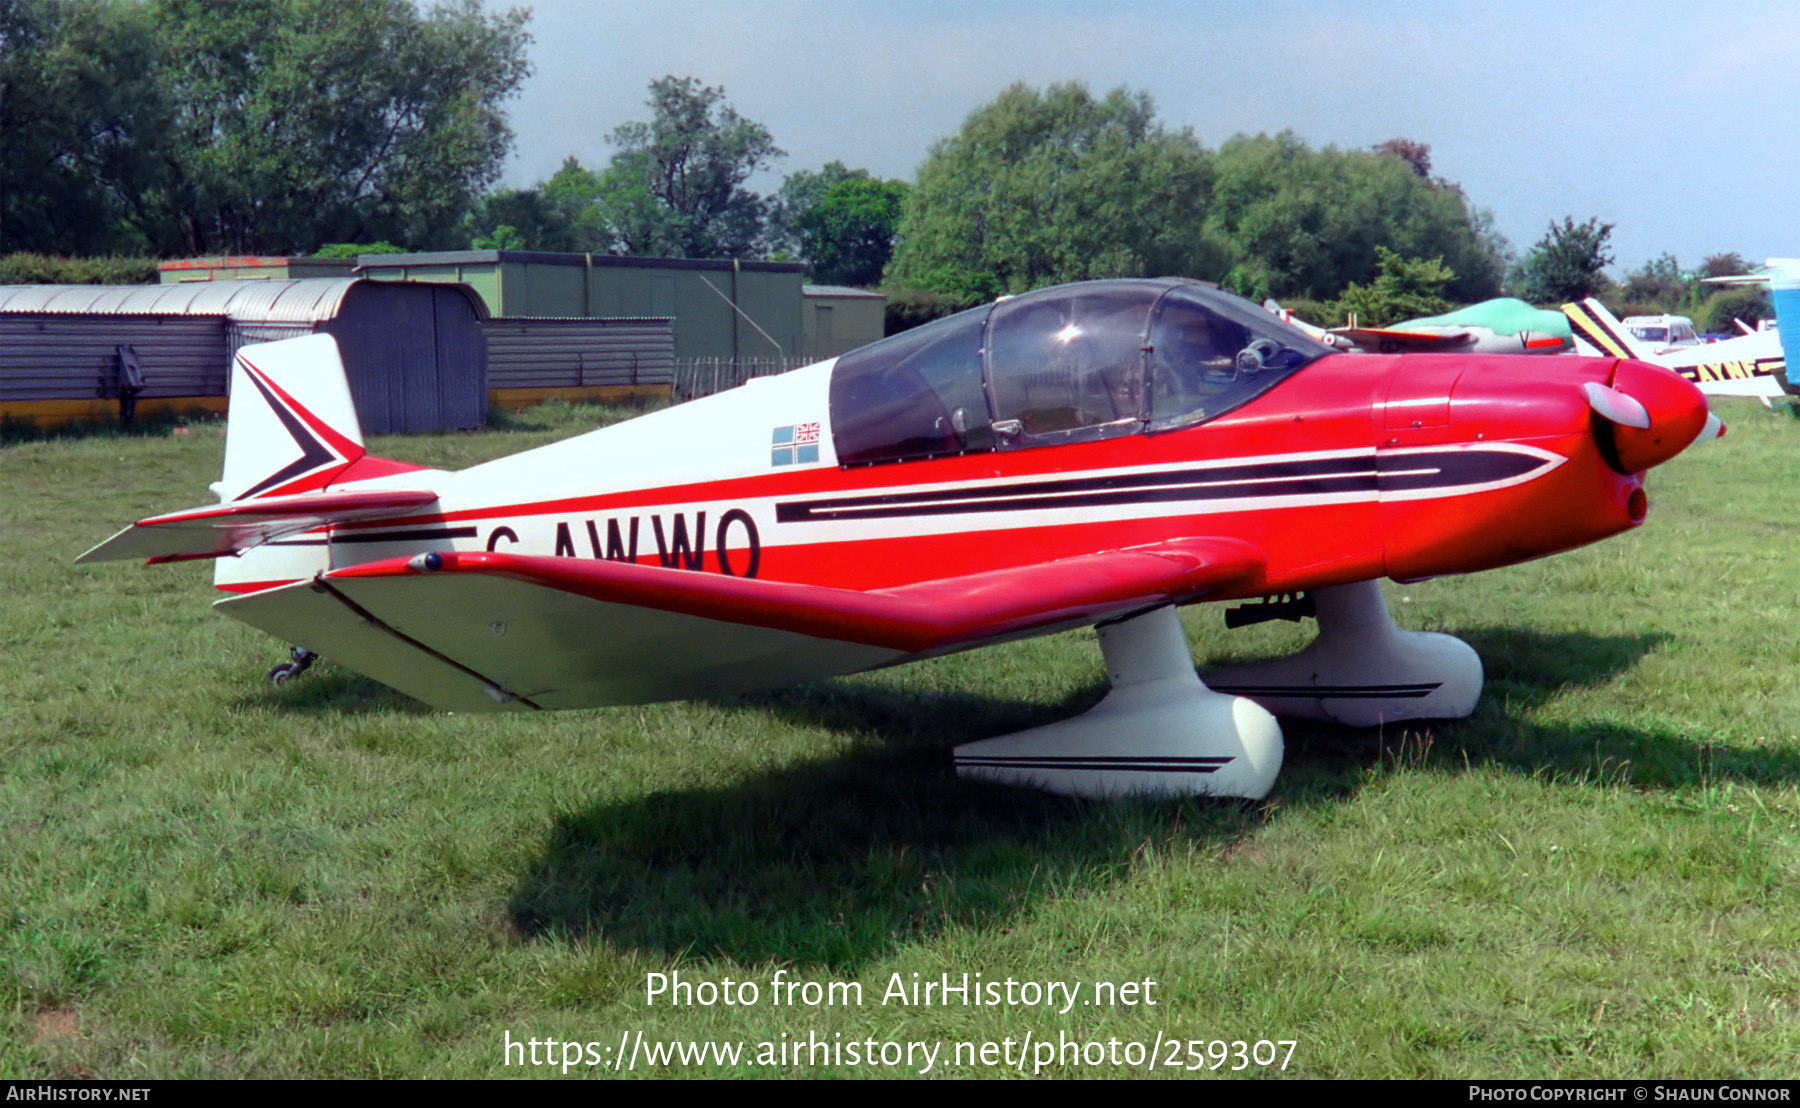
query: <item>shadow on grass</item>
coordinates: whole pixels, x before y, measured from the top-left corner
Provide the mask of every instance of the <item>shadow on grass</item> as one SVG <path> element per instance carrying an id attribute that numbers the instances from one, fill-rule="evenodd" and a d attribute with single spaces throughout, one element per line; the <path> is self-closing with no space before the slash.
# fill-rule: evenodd
<path id="1" fill-rule="evenodd" d="M 1439 726 L 1449 741 L 1429 766 L 1495 766 L 1558 780 L 1583 781 L 1651 789 L 1683 789 L 1729 783 L 1778 786 L 1800 782 L 1800 749 L 1791 744 L 1754 750 L 1717 744 L 1710 736 L 1668 729 L 1644 730 L 1601 717 L 1578 725 L 1539 725 L 1528 714 L 1568 688 L 1599 688 L 1674 636 L 1660 631 L 1625 637 L 1543 633 L 1513 628 L 1484 628 L 1461 634 L 1482 655 L 1487 679 L 1481 704 L 1471 719 Z"/>
<path id="2" fill-rule="evenodd" d="M 1008 728 L 1046 721 L 1069 711 L 966 695 L 907 696 L 876 688 L 821 684 L 735 702 L 745 709 L 852 730 L 867 739 L 838 757 L 766 771 L 729 786 L 663 792 L 565 817 L 553 828 L 546 850 L 511 901 L 515 922 L 522 934 L 561 940 L 603 935 L 613 943 L 655 951 L 661 956 L 726 957 L 748 962 L 777 960 L 849 971 L 908 939 L 963 927 L 989 929 L 1058 890 L 1108 883 L 1130 867 L 1148 841 L 1203 848 L 1236 840 L 1261 819 L 1257 806 L 1237 801 L 1085 802 L 961 780 L 953 773 L 948 745 Z"/>
<path id="3" fill-rule="evenodd" d="M 250 684 L 231 702 L 234 708 L 303 715 L 371 716 L 380 715 L 425 716 L 440 714 L 438 710 L 378 682 L 344 669 L 331 668 L 321 672 L 316 669 L 279 686 L 265 679 Z M 270 653 L 270 667 L 286 660 L 286 651 Z"/>
<path id="4" fill-rule="evenodd" d="M 827 682 L 734 701 L 732 705 L 863 737 L 863 741 L 839 757 L 764 772 L 724 787 L 665 791 L 563 817 L 510 902 L 520 934 L 559 941 L 593 937 L 662 956 L 786 962 L 850 972 L 906 942 L 963 928 L 992 930 L 1047 897 L 1119 881 L 1149 852 L 1221 851 L 1283 808 L 1341 803 L 1377 773 L 1395 768 L 1450 773 L 1490 765 L 1561 781 L 1674 788 L 1728 779 L 1759 782 L 1800 780 L 1800 752 L 1765 758 L 1711 748 L 1704 739 L 1604 723 L 1578 727 L 1534 725 L 1525 716 L 1568 686 L 1602 686 L 1668 638 L 1664 635 L 1600 636 L 1486 628 L 1462 633 L 1488 660 L 1491 694 L 1471 720 L 1363 730 L 1284 720 L 1288 752 L 1274 799 L 1263 804 L 1199 799 L 1091 802 L 960 780 L 952 771 L 950 746 L 1070 716 L 1100 699 L 1101 682 L 1057 706 Z"/>
<path id="5" fill-rule="evenodd" d="M 1526 696 L 1535 707 L 1562 690 L 1574 687 L 1598 687 L 1634 667 L 1640 659 L 1674 638 L 1662 630 L 1633 635 L 1597 635 L 1579 632 L 1551 633 L 1516 627 L 1480 627 L 1456 631 L 1482 658 L 1485 678 L 1484 699 L 1490 699 L 1495 691 Z"/>
<path id="6" fill-rule="evenodd" d="M 1368 767 L 1399 764 L 1437 772 L 1461 772 L 1469 768 L 1497 768 L 1556 781 L 1650 789 L 1686 789 L 1727 783 L 1778 786 L 1800 783 L 1800 747 L 1789 745 L 1756 750 L 1717 744 L 1709 736 L 1668 729 L 1647 730 L 1604 718 L 1576 724 L 1538 724 L 1531 719 L 1536 710 L 1570 689 L 1600 689 L 1673 637 L 1664 632 L 1611 636 L 1489 627 L 1457 631 L 1482 656 L 1485 673 L 1483 696 L 1474 715 L 1465 720 L 1412 722 L 1378 729 L 1350 729 L 1285 720 L 1284 795 L 1295 779 L 1311 773 L 1310 789 L 1353 789 Z"/>
<path id="7" fill-rule="evenodd" d="M 189 413 L 162 412 L 137 418 L 129 424 L 122 424 L 115 418 L 98 421 L 80 421 L 42 426 L 31 421 L 8 418 L 0 419 L 0 446 L 49 441 L 75 441 L 93 439 L 150 438 L 167 437 L 191 427 L 223 422 L 223 418 L 199 409 Z"/>

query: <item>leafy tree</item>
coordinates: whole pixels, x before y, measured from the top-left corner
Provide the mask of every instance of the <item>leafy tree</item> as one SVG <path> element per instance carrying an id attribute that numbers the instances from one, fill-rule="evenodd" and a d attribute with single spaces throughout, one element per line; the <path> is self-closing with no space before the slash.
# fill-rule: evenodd
<path id="1" fill-rule="evenodd" d="M 1609 286 L 1602 269 L 1614 260 L 1607 248 L 1607 240 L 1614 226 L 1592 218 L 1577 226 L 1570 217 L 1566 217 L 1560 227 L 1552 220 L 1546 234 L 1515 271 L 1512 282 L 1515 295 L 1534 303 L 1548 304 L 1579 300 L 1596 294 Z"/>
<path id="2" fill-rule="evenodd" d="M 1735 251 L 1707 256 L 1702 262 L 1699 274 L 1700 278 L 1716 278 L 1746 275 L 1751 272 L 1754 267 Z"/>
<path id="3" fill-rule="evenodd" d="M 1332 298 L 1352 283 L 1368 284 L 1379 277 L 1381 246 L 1407 257 L 1438 258 L 1455 274 L 1444 291 L 1451 300 L 1473 301 L 1496 295 L 1501 280 L 1503 242 L 1491 234 L 1491 217 L 1471 210 L 1460 188 L 1420 175 L 1419 166 L 1429 167 L 1429 147 L 1408 142 L 1406 154 L 1311 149 L 1290 131 L 1276 136 L 1239 136 L 1223 144 L 1215 159 L 1217 175 L 1209 226 L 1232 248 L 1234 262 L 1225 283 L 1249 297 Z"/>
<path id="4" fill-rule="evenodd" d="M 864 170 L 848 170 L 840 162 L 831 162 L 816 174 L 803 171 L 788 177 L 776 198 L 770 220 L 771 245 L 790 250 L 808 263 L 810 279 L 824 283 L 869 286 L 878 282 L 892 255 L 907 187 L 903 182 L 877 180 Z"/>
<path id="5" fill-rule="evenodd" d="M 146 174 L 156 157 L 152 140 L 161 130 L 160 98 L 154 88 L 155 50 L 144 9 L 112 0 L 0 0 L 0 251 L 28 249 L 61 253 L 95 253 L 149 248 L 155 227 L 130 182 Z"/>
<path id="6" fill-rule="evenodd" d="M 1738 333 L 1734 321 L 1740 321 L 1753 330 L 1760 321 L 1774 318 L 1773 306 L 1768 291 L 1760 286 L 1728 286 L 1710 294 L 1694 313 L 1695 323 L 1704 331 L 1728 334 Z M 1736 274 L 1719 274 L 1727 277 L 1745 272 L 1740 267 Z"/>
<path id="7" fill-rule="evenodd" d="M 167 207 L 180 215 L 178 249 L 188 252 L 308 251 L 321 242 L 389 238 L 417 247 L 444 241 L 479 192 L 496 178 L 512 136 L 499 106 L 527 76 L 525 13 L 515 10 L 489 16 L 475 0 L 440 3 L 423 15 L 407 0 L 374 0 L 350 5 L 327 0 L 244 0 L 224 6 L 202 0 L 155 0 L 150 9 L 166 55 L 162 89 L 173 114 L 163 178 L 154 183 Z"/>
<path id="8" fill-rule="evenodd" d="M 1376 145 L 1371 150 L 1378 155 L 1396 157 L 1406 162 L 1418 178 L 1431 180 L 1430 146 L 1426 144 L 1402 138 L 1395 138 Z"/>
<path id="9" fill-rule="evenodd" d="M 800 216 L 801 255 L 808 263 L 814 279 L 825 283 L 866 286 L 878 283 L 893 254 L 908 187 L 901 181 L 858 178 L 842 181 L 828 189 L 819 204 Z"/>
<path id="10" fill-rule="evenodd" d="M 767 242 L 772 251 L 798 255 L 801 249 L 796 223 L 800 215 L 817 204 L 829 188 L 853 176 L 870 177 L 866 170 L 850 170 L 839 161 L 831 161 L 816 172 L 801 170 L 787 176 L 778 192 L 771 198 L 768 213 Z"/>
<path id="11" fill-rule="evenodd" d="M 63 250 L 139 249 L 161 253 L 309 251 L 323 242 L 392 239 L 413 248 L 445 244 L 475 196 L 495 179 L 511 137 L 499 105 L 528 74 L 524 12 L 486 13 L 477 0 L 446 0 L 420 12 L 415 0 L 236 0 L 228 5 L 205 0 L 0 0 L 0 246 Z"/>
<path id="12" fill-rule="evenodd" d="M 1768 290 L 1759 285 L 1715 286 L 1699 284 L 1694 295 L 1700 302 L 1692 309 L 1695 322 L 1702 330 L 1733 335 L 1736 331 L 1735 321 L 1740 321 L 1754 329 L 1760 321 L 1774 318 L 1773 306 Z M 1735 251 L 1707 256 L 1702 262 L 1698 276 L 1703 279 L 1743 276 L 1759 268 Z"/>
<path id="13" fill-rule="evenodd" d="M 725 100 L 724 89 L 700 85 L 695 79 L 670 76 L 650 83 L 652 120 L 623 124 L 608 137 L 619 150 L 596 183 L 592 221 L 609 231 L 614 252 L 692 257 L 741 257 L 755 253 L 761 244 L 766 216 L 766 202 L 743 186 L 750 176 L 784 155 L 763 125 L 742 118 Z"/>
<path id="14" fill-rule="evenodd" d="M 73 258 L 25 253 L 0 255 L 0 285 L 25 284 L 155 284 L 159 276 L 157 259 L 142 257 Z"/>
<path id="15" fill-rule="evenodd" d="M 372 243 L 333 243 L 322 246 L 312 255 L 317 258 L 337 259 L 342 258 L 355 258 L 364 255 L 397 254 L 407 252 L 404 248 L 384 240 Z"/>
<path id="16" fill-rule="evenodd" d="M 1042 93 L 1018 83 L 968 117 L 959 133 L 934 145 L 905 204 L 888 282 L 926 289 L 968 302 L 1057 282 L 1089 278 L 1163 274 L 1217 277 L 1226 269 L 1225 251 L 1202 229 L 1213 175 L 1209 158 L 1190 130 L 1170 131 L 1157 122 L 1149 96 L 1118 89 L 1097 100 L 1080 84 L 1054 84 Z"/>
<path id="17" fill-rule="evenodd" d="M 1470 208 L 1470 225 L 1487 259 L 1493 267 L 1492 285 L 1498 288 L 1504 275 L 1516 263 L 1516 255 L 1508 239 L 1498 230 L 1496 218 L 1491 210 L 1483 208 Z"/>
<path id="18" fill-rule="evenodd" d="M 906 287 L 884 287 L 886 302 L 884 317 L 884 335 L 893 335 L 953 314 L 970 306 L 965 300 L 947 298 L 933 291 Z"/>
<path id="19" fill-rule="evenodd" d="M 1628 276 L 1619 293 L 1628 306 L 1627 314 L 1657 314 L 1678 312 L 1692 306 L 1698 285 L 1694 278 L 1683 273 L 1676 258 L 1671 254 L 1665 253 Z"/>
<path id="20" fill-rule="evenodd" d="M 1370 285 L 1350 284 L 1329 313 L 1336 318 L 1347 318 L 1353 314 L 1361 327 L 1383 327 L 1399 321 L 1437 315 L 1450 310 L 1451 304 L 1440 292 L 1456 275 L 1443 265 L 1441 258 L 1429 260 L 1403 257 L 1385 246 L 1376 246 L 1381 273 Z"/>
<path id="21" fill-rule="evenodd" d="M 527 248 L 526 241 L 515 228 L 507 224 L 499 224 L 488 234 L 475 236 L 470 243 L 471 248 L 479 250 L 523 250 Z"/>
<path id="22" fill-rule="evenodd" d="M 571 156 L 567 158 L 557 172 L 539 186 L 538 190 L 554 219 L 568 229 L 572 250 L 609 252 L 612 246 L 611 231 L 605 224 L 597 203 L 600 192 L 600 177 Z"/>
<path id="23" fill-rule="evenodd" d="M 464 225 L 464 234 L 470 246 L 476 249 L 522 249 L 563 252 L 577 251 L 585 248 L 578 243 L 576 229 L 556 203 L 541 189 L 499 190 L 480 198 Z"/>
<path id="24" fill-rule="evenodd" d="M 645 175 L 639 168 L 616 160 L 598 175 L 595 199 L 585 218 L 601 235 L 609 252 L 620 255 L 688 257 L 722 257 L 722 247 L 695 246 L 684 233 L 681 218 L 653 194 Z M 748 243 L 741 243 L 742 253 L 751 253 Z"/>

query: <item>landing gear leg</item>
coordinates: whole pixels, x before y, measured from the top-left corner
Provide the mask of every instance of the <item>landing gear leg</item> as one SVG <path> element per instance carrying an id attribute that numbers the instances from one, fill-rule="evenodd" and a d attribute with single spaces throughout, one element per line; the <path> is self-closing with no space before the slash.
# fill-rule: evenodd
<path id="1" fill-rule="evenodd" d="M 1279 726 L 1269 713 L 1248 699 L 1212 692 L 1197 676 L 1175 608 L 1171 606 L 1097 629 L 1113 688 L 1098 706 L 1070 720 L 955 748 L 955 761 L 959 775 L 1035 787 L 1060 794 L 1098 798 L 1135 794 L 1227 796 L 1260 799 L 1270 791 L 1281 764 L 1283 746 Z"/>
<path id="2" fill-rule="evenodd" d="M 1249 697 L 1277 714 L 1360 727 L 1413 719 L 1466 717 L 1473 712 L 1483 685 L 1482 663 L 1471 646 L 1447 634 L 1402 630 L 1392 620 L 1377 580 L 1311 590 L 1320 632 L 1315 642 L 1287 657 L 1208 674 L 1207 681 L 1216 691 Z"/>
<path id="3" fill-rule="evenodd" d="M 291 652 L 292 662 L 276 665 L 268 672 L 268 680 L 277 685 L 282 684 L 306 671 L 319 655 L 302 647 L 294 647 Z"/>

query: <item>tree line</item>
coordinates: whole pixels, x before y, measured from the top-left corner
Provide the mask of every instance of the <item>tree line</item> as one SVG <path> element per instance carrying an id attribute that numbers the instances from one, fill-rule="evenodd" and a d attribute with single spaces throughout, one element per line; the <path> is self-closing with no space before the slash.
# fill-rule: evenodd
<path id="1" fill-rule="evenodd" d="M 476 0 L 451 0 L 422 11 L 406 0 L 236 0 L 228 5 L 201 0 L 0 0 L 0 250 L 71 254 L 307 253 L 331 241 L 440 242 L 452 234 L 473 201 L 495 182 L 512 137 L 502 105 L 527 76 L 525 12 L 484 13 Z"/>
<path id="2" fill-rule="evenodd" d="M 1665 257 L 1615 289 L 1604 274 L 1610 225 L 1564 219 L 1521 260 L 1458 185 L 1432 174 L 1428 145 L 1399 138 L 1367 150 L 1313 149 L 1292 133 L 1233 137 L 1209 150 L 1190 128 L 1164 124 L 1147 94 L 1119 89 L 1098 97 L 1079 83 L 1010 87 L 932 147 L 911 185 L 836 163 L 788 174 L 773 195 L 758 195 L 750 182 L 786 158 L 768 128 L 737 113 L 721 89 L 675 75 L 650 83 L 646 119 L 620 124 L 604 137 L 614 151 L 605 165 L 585 166 L 572 156 L 550 177 L 526 189 L 494 189 L 513 138 L 503 106 L 529 74 L 527 13 L 452 0 L 422 9 L 411 0 L 0 0 L 0 253 L 173 256 L 490 248 L 684 257 L 770 257 L 800 260 L 819 283 L 887 286 L 901 313 L 928 316 L 1007 293 L 1084 278 L 1177 274 L 1216 281 L 1246 296 L 1298 302 L 1320 317 L 1357 309 L 1364 321 L 1420 304 L 1470 302 L 1509 291 L 1540 303 L 1610 292 L 1616 302 L 1687 306 L 1719 300 Z M 1756 311 L 1739 291 L 1733 310 Z"/>
<path id="3" fill-rule="evenodd" d="M 783 155 L 767 130 L 731 110 L 722 90 L 673 76 L 651 83 L 650 122 L 625 124 L 608 137 L 617 152 L 602 170 L 572 159 L 535 188 L 491 194 L 475 216 L 475 245 L 687 256 L 789 256 L 806 261 L 814 280 L 925 291 L 948 309 L 1053 283 L 1103 277 L 1178 274 L 1213 280 L 1251 297 L 1326 298 L 1378 273 L 1380 248 L 1443 262 L 1448 296 L 1477 299 L 1498 293 L 1505 272 L 1505 244 L 1457 186 L 1420 172 L 1429 148 L 1403 142 L 1404 152 L 1313 150 L 1292 134 L 1235 138 L 1209 151 L 1190 130 L 1163 125 L 1148 95 L 1120 89 L 1098 98 L 1078 83 L 1009 88 L 931 149 L 912 186 L 835 163 L 790 175 L 768 199 L 749 193 L 745 182 Z"/>

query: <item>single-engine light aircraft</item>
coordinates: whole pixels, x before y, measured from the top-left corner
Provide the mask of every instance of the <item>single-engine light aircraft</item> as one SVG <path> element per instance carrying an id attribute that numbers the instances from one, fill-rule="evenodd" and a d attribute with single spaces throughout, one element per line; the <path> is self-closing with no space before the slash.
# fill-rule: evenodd
<path id="1" fill-rule="evenodd" d="M 1263 305 L 1321 342 L 1341 350 L 1381 353 L 1558 354 L 1575 349 L 1569 322 L 1561 312 L 1535 308 L 1515 298 L 1496 298 L 1440 315 L 1407 320 L 1384 327 L 1349 326 L 1326 329 L 1299 321 L 1272 299 Z"/>
<path id="2" fill-rule="evenodd" d="M 1708 284 L 1759 284 L 1769 286 L 1777 319 L 1788 324 L 1788 329 L 1756 331 L 1708 344 L 1655 348 L 1614 317 L 1596 298 L 1561 306 L 1577 336 L 1578 352 L 1626 357 L 1664 366 L 1692 381 L 1706 394 L 1756 396 L 1766 404 L 1787 394 L 1794 378 L 1785 370 L 1800 354 L 1788 349 L 1790 343 L 1800 345 L 1800 259 L 1769 258 L 1762 269 L 1754 274 L 1704 279 Z"/>
<path id="3" fill-rule="evenodd" d="M 1271 791 L 1283 753 L 1275 712 L 1360 725 L 1472 713 L 1483 679 L 1476 652 L 1452 636 L 1400 630 L 1390 618 L 1376 580 L 1474 572 L 1565 550 L 1633 528 L 1646 518 L 1645 471 L 1720 428 L 1696 387 L 1670 371 L 1625 358 L 1519 360 L 1502 355 L 1339 355 L 1254 305 L 1194 281 L 1096 281 L 1038 290 L 957 314 L 836 358 L 455 474 L 367 456 L 333 340 L 319 336 L 243 348 L 235 360 L 221 504 L 139 520 L 79 560 L 215 558 L 220 610 L 298 646 L 284 677 L 320 654 L 433 705 L 457 711 L 575 708 L 739 692 L 829 677 L 1072 628 L 1095 626 L 1113 687 L 1097 707 L 1073 719 L 956 748 L 959 773 L 1079 795 L 1192 793 L 1259 798 Z M 1199 679 L 1175 610 L 1178 605 L 1306 593 L 1319 638 L 1296 655 Z M 1232 614 L 1283 611 L 1279 600 Z"/>

